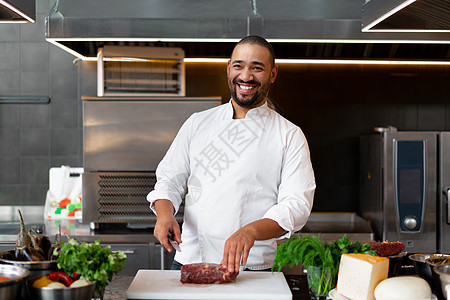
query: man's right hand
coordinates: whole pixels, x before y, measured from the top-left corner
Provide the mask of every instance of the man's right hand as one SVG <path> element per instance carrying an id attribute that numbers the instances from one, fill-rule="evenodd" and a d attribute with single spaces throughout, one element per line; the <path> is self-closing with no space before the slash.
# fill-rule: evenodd
<path id="1" fill-rule="evenodd" d="M 156 201 L 155 201 L 154 205 L 157 216 L 157 221 L 154 230 L 154 235 L 162 245 L 166 248 L 168 252 L 172 252 L 172 246 L 168 240 L 168 236 L 169 232 L 173 233 L 174 240 L 181 244 L 181 233 L 179 225 L 174 216 L 174 208 L 172 204 L 169 200 L 165 199 L 161 199 Z"/>

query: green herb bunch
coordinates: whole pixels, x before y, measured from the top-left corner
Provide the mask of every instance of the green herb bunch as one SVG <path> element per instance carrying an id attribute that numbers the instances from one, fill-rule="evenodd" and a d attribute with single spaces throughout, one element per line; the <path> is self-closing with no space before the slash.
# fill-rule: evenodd
<path id="1" fill-rule="evenodd" d="M 272 271 L 276 270 L 280 271 L 283 266 L 293 267 L 295 265 L 300 264 L 304 265 L 308 270 L 312 267 L 322 268 L 322 274 L 316 278 L 312 284 L 318 294 L 328 294 L 330 290 L 335 287 L 337 274 L 339 269 L 340 258 L 343 253 L 363 253 L 377 256 L 376 251 L 372 250 L 370 243 L 350 242 L 349 238 L 345 235 L 340 239 L 329 243 L 319 236 L 313 235 L 306 235 L 304 236 L 294 236 L 282 244 L 278 246 Z M 331 274 L 331 278 L 324 273 L 325 269 Z"/>
<path id="2" fill-rule="evenodd" d="M 76 240 L 72 238 L 66 243 L 61 241 L 61 247 L 57 259 L 57 266 L 67 274 L 73 274 L 74 271 L 87 280 L 96 282 L 96 290 L 104 291 L 104 289 L 112 279 L 114 274 L 116 274 L 124 267 L 126 259 L 126 254 L 120 251 L 113 253 L 111 250 L 109 245 L 105 246 L 101 245 L 99 240 L 89 243 L 84 242 L 80 243 Z"/>

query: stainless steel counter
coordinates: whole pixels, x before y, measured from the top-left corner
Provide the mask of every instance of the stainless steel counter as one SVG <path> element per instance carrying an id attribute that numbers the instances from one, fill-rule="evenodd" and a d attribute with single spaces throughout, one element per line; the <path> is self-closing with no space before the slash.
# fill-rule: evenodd
<path id="1" fill-rule="evenodd" d="M 333 241 L 342 238 L 344 234 L 352 241 L 374 241 L 374 233 L 369 224 L 368 221 L 359 216 L 354 213 L 345 213 L 327 212 L 325 213 L 312 213 L 306 225 L 301 229 L 299 234 L 306 235 L 315 235 L 320 234 L 326 241 Z"/>
<path id="2" fill-rule="evenodd" d="M 1 211 L 0 216 L 0 243 L 15 243 L 17 234 L 19 231 L 19 220 L 17 209 L 21 209 L 27 228 L 41 229 L 53 242 L 60 226 L 63 233 L 75 238 L 80 241 L 91 242 L 100 239 L 102 243 L 108 244 L 123 243 L 133 244 L 134 243 L 157 243 L 156 239 L 153 235 L 153 228 L 136 228 L 139 224 L 134 226 L 122 223 L 112 224 L 101 224 L 100 228 L 96 229 L 91 229 L 89 224 L 82 224 L 80 220 L 69 219 L 53 220 L 44 219 L 44 206 L 0 206 Z M 368 222 L 364 219 L 354 213 L 340 213 L 328 212 L 326 213 L 312 213 L 307 223 L 298 234 L 308 235 L 319 234 L 325 239 L 329 241 L 340 239 L 345 233 L 351 241 L 370 241 L 374 240 L 374 234 Z"/>

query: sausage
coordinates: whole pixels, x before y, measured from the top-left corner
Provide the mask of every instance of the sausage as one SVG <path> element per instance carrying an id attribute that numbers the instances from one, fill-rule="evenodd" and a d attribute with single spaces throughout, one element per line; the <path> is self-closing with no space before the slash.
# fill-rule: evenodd
<path id="1" fill-rule="evenodd" d="M 239 272 L 230 272 L 220 264 L 208 263 L 195 263 L 193 264 L 186 264 L 181 267 L 181 275 L 180 282 L 184 284 L 184 283 L 207 284 L 219 284 L 233 281 L 237 276 Z"/>

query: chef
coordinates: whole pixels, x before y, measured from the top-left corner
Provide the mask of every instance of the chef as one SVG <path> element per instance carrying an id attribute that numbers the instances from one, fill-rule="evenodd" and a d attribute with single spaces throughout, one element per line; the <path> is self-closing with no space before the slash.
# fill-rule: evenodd
<path id="1" fill-rule="evenodd" d="M 182 249 L 176 252 L 172 269 L 179 269 L 184 264 L 203 262 L 220 263 L 231 272 L 237 272 L 242 265 L 247 270 L 267 270 L 273 265 L 278 239 L 287 238 L 306 224 L 312 208 L 315 185 L 315 180 L 307 142 L 300 128 L 268 107 L 268 93 L 278 74 L 273 48 L 265 39 L 258 36 L 247 36 L 237 43 L 227 64 L 227 75 L 231 98 L 229 102 L 208 110 L 195 113 L 184 123 L 156 171 L 157 182 L 147 198 L 157 218 L 153 234 L 168 251 L 173 251 L 167 235 L 172 233 Z M 185 201 L 182 231 L 174 217 L 182 202 Z"/>

